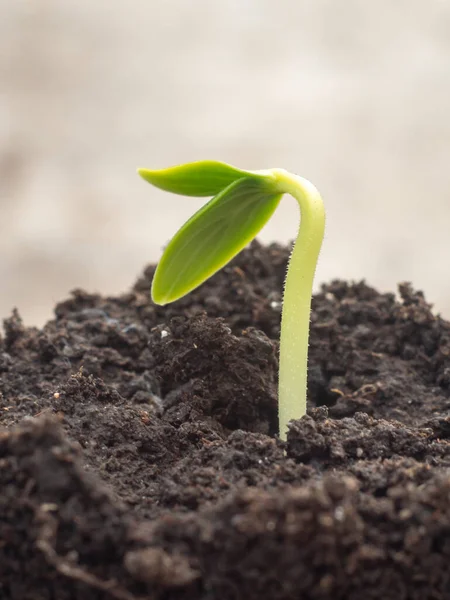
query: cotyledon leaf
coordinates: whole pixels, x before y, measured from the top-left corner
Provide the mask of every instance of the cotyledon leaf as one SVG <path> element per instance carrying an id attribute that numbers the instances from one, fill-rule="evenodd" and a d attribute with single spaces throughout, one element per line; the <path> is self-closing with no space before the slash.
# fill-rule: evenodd
<path id="1" fill-rule="evenodd" d="M 232 183 L 213 198 L 186 222 L 175 235 L 166 248 L 156 270 L 152 285 L 152 298 L 155 303 L 163 305 L 178 299 L 192 291 L 224 266 L 246 246 L 258 233 L 270 218 L 278 205 L 282 194 L 275 194 L 263 177 L 251 177 L 242 178 Z"/>
<path id="2" fill-rule="evenodd" d="M 137 170 L 141 177 L 153 185 L 163 190 L 182 195 L 199 197 L 215 195 L 235 181 L 247 176 L 257 179 L 264 179 L 267 175 L 263 172 L 243 171 L 225 163 L 214 161 L 198 161 L 164 169 L 152 170 L 142 168 Z"/>

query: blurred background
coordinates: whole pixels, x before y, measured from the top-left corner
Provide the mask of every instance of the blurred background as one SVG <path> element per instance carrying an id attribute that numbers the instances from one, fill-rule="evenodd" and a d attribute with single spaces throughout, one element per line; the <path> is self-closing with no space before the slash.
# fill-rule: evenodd
<path id="1" fill-rule="evenodd" d="M 15 305 L 28 325 L 42 325 L 52 314 L 52 307 L 76 286 L 110 295 L 129 289 L 147 262 L 157 261 L 162 246 L 201 202 L 163 194 L 139 179 L 134 170 L 139 166 L 155 168 L 206 158 L 222 160 L 249 169 L 284 167 L 312 180 L 323 194 L 327 209 L 327 231 L 317 276 L 317 284 L 335 278 L 364 279 L 384 291 L 395 291 L 397 281 L 411 280 L 444 315 L 450 318 L 450 0 L 342 0 L 189 0 L 135 0 L 129 3 L 117 0 L 0 0 L 0 319 L 8 316 Z M 298 208 L 292 199 L 283 201 L 276 216 L 259 237 L 266 241 L 288 242 L 296 233 Z"/>

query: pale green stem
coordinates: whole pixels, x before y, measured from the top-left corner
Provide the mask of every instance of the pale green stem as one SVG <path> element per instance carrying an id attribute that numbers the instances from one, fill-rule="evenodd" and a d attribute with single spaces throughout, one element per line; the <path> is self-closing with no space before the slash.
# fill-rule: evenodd
<path id="1" fill-rule="evenodd" d="M 286 440 L 288 421 L 301 418 L 306 413 L 307 385 L 307 365 L 312 288 L 318 258 L 324 234 L 325 220 L 325 212 L 321 197 L 316 189 L 309 181 L 280 169 L 272 171 L 276 178 L 278 192 L 291 194 L 299 203 L 301 218 L 299 231 L 289 263 L 284 292 L 280 342 L 279 391 L 279 430 L 280 438 Z"/>

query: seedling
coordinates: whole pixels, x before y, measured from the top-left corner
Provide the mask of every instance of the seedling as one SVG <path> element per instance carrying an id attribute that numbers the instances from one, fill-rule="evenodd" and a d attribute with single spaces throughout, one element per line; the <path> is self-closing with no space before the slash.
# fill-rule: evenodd
<path id="1" fill-rule="evenodd" d="M 306 415 L 308 339 L 313 279 L 324 232 L 325 214 L 322 200 L 317 190 L 309 181 L 280 169 L 260 171 L 244 171 L 220 162 L 202 161 L 160 170 L 138 169 L 139 173 L 144 179 L 160 189 L 187 196 L 214 196 L 179 229 L 166 248 L 156 270 L 152 284 L 152 298 L 155 303 L 162 305 L 175 301 L 196 288 L 224 266 L 254 238 L 270 218 L 285 193 L 292 195 L 299 203 L 301 220 L 298 234 L 288 267 L 284 293 L 281 324 L 279 376 L 279 430 L 281 439 L 286 439 L 288 421 Z"/>

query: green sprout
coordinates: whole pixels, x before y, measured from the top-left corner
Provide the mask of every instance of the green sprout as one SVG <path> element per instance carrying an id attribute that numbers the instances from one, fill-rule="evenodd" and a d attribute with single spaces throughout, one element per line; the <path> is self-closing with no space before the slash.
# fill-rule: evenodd
<path id="1" fill-rule="evenodd" d="M 279 368 L 279 431 L 281 439 L 286 439 L 289 420 L 301 418 L 306 412 L 308 340 L 313 279 L 324 234 L 325 214 L 322 199 L 315 187 L 309 181 L 281 169 L 258 171 L 244 171 L 220 162 L 202 161 L 160 170 L 139 169 L 138 173 L 147 181 L 160 189 L 181 195 L 199 197 L 214 196 L 179 229 L 166 248 L 155 272 L 151 291 L 153 302 L 164 305 L 183 297 L 204 282 L 225 265 L 253 240 L 275 211 L 283 194 L 288 193 L 298 201 L 301 214 L 300 227 L 288 267 L 284 293 L 281 324 Z"/>

